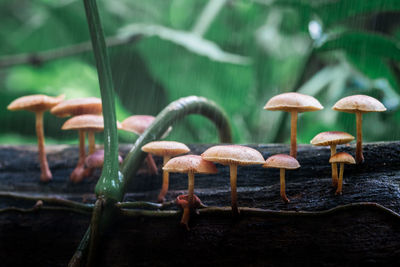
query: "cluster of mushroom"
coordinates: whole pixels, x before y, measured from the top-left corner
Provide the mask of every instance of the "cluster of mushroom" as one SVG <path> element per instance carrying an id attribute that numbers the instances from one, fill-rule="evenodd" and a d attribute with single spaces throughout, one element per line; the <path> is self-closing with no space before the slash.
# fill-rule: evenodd
<path id="1" fill-rule="evenodd" d="M 331 157 L 329 161 L 332 165 L 332 182 L 333 186 L 337 187 L 336 194 L 342 194 L 342 188 L 344 164 L 359 164 L 364 162 L 362 150 L 362 114 L 370 112 L 381 112 L 386 111 L 384 105 L 375 98 L 365 95 L 354 95 L 343 98 L 336 102 L 332 109 L 338 111 L 356 114 L 357 143 L 356 148 L 356 161 L 350 154 L 343 152 L 336 153 L 336 145 L 348 143 L 355 138 L 348 133 L 335 131 L 329 132 L 324 132 L 317 135 L 311 140 L 311 144 L 318 146 L 331 146 Z M 301 112 L 322 110 L 323 106 L 314 97 L 298 93 L 285 93 L 272 97 L 263 108 L 269 110 L 281 110 L 291 113 L 291 144 L 290 155 L 296 158 L 297 154 L 297 146 L 296 142 L 297 128 L 297 115 Z M 337 163 L 340 163 L 340 174 L 338 180 L 337 169 Z"/>
<path id="2" fill-rule="evenodd" d="M 95 137 L 95 132 L 100 132 L 104 130 L 104 125 L 102 113 L 102 106 L 101 99 L 94 97 L 64 100 L 64 95 L 57 97 L 52 97 L 44 95 L 31 95 L 18 98 L 8 105 L 8 110 L 28 110 L 36 113 L 36 130 L 38 138 L 38 143 L 39 159 L 41 171 L 40 181 L 44 182 L 48 182 L 53 178 L 46 158 L 44 142 L 43 121 L 43 115 L 45 111 L 50 110 L 51 114 L 62 118 L 72 116 L 62 126 L 62 130 L 77 130 L 79 137 L 79 158 L 76 166 L 70 176 L 70 180 L 75 183 L 81 182 L 85 177 L 90 176 L 94 168 L 102 168 L 104 160 L 104 150 L 96 150 Z M 156 119 L 152 116 L 144 115 L 137 115 L 126 118 L 122 123 L 117 122 L 117 128 L 141 135 L 145 130 Z M 157 168 L 150 154 L 147 160 L 150 174 L 157 174 Z M 88 138 L 88 155 L 86 155 L 85 141 L 87 132 Z M 123 162 L 120 156 L 118 161 Z"/>

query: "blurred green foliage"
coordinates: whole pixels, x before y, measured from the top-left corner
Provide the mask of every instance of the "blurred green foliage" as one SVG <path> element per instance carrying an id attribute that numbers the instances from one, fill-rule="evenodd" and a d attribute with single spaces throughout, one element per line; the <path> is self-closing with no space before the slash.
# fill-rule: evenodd
<path id="1" fill-rule="evenodd" d="M 307 143 L 319 131 L 340 130 L 355 134 L 355 115 L 331 111 L 332 105 L 342 97 L 354 94 L 368 94 L 381 100 L 388 108 L 388 112 L 364 116 L 364 137 L 365 141 L 395 140 L 400 138 L 399 92 L 400 66 L 400 6 L 397 0 L 311 0 L 145 0 L 98 0 L 105 34 L 125 44 L 110 47 L 110 57 L 115 88 L 119 97 L 117 101 L 117 117 L 120 121 L 132 114 L 156 114 L 171 101 L 189 95 L 200 95 L 213 100 L 225 109 L 232 123 L 235 143 L 288 142 L 289 130 L 288 117 L 281 112 L 264 111 L 263 107 L 268 99 L 281 92 L 296 91 L 315 96 L 326 107 L 323 111 L 305 113 L 299 117 L 298 136 L 300 143 Z M 34 143 L 34 115 L 27 112 L 11 112 L 5 109 L 12 100 L 22 95 L 41 93 L 52 95 L 65 93 L 68 98 L 99 96 L 97 75 L 92 54 L 88 52 L 44 62 L 36 61 L 0 68 L 0 144 Z M 82 0 L 21 0 L 17 1 L 1 0 L 0 5 L 0 62 L 14 63 L 15 55 L 36 53 L 70 46 L 90 40 Z M 191 143 L 196 142 L 218 142 L 215 127 L 205 119 L 194 116 L 176 124 L 168 139 Z M 47 113 L 45 117 L 45 130 L 48 143 L 76 143 L 76 133 L 60 131 L 64 119 L 56 118 Z M 121 142 L 132 142 L 136 137 L 132 134 L 120 132 Z M 129 38 L 141 36 L 135 43 Z"/>

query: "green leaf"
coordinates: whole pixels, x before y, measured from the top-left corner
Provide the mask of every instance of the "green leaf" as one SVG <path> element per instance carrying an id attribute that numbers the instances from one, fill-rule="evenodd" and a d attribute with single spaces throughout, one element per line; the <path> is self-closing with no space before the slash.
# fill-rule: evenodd
<path id="1" fill-rule="evenodd" d="M 156 36 L 162 39 L 176 44 L 185 48 L 189 51 L 196 54 L 207 57 L 212 60 L 220 62 L 245 65 L 250 63 L 249 58 L 242 56 L 223 51 L 218 45 L 195 34 L 188 32 L 171 29 L 163 26 L 157 25 L 132 24 L 127 26 L 126 26 L 120 30 L 118 36 L 123 39 L 129 38 L 133 35 L 140 34 L 151 37 Z"/>
<path id="2" fill-rule="evenodd" d="M 399 42 L 389 37 L 380 34 L 365 32 L 346 32 L 341 34 L 336 35 L 331 38 L 329 38 L 320 44 L 316 49 L 317 52 L 322 52 L 338 50 L 343 50 L 352 53 L 367 57 L 372 56 L 376 57 L 380 57 L 400 61 L 400 46 Z"/>

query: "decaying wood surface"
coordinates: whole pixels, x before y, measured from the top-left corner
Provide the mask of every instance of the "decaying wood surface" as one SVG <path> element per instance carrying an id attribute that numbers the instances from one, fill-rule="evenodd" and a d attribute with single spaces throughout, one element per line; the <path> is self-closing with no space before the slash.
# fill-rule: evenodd
<path id="1" fill-rule="evenodd" d="M 244 213 L 237 221 L 227 215 L 202 213 L 192 216 L 189 233 L 179 226 L 179 215 L 162 218 L 140 217 L 121 218 L 117 220 L 112 230 L 108 231 L 101 244 L 99 266 L 131 266 L 184 264 L 203 265 L 302 265 L 337 266 L 385 264 L 389 266 L 397 266 L 400 261 L 400 218 L 377 208 L 359 206 L 348 209 L 340 209 L 328 214 L 312 216 L 285 216 L 273 214 L 262 216 Z M 330 151 L 328 147 L 299 146 L 298 159 L 301 165 L 301 169 L 287 172 L 286 181 L 286 191 L 291 202 L 285 205 L 279 197 L 279 170 L 264 169 L 259 166 L 238 167 L 238 201 L 240 207 L 260 208 L 275 211 L 325 211 L 347 203 L 374 202 L 400 214 L 400 142 L 366 144 L 364 148 L 365 164 L 345 167 L 343 196 L 336 196 L 331 184 L 330 167 L 328 163 Z M 0 213 L 0 260 L 8 266 L 18 265 L 65 266 L 89 224 L 90 216 L 60 211 L 39 211 L 28 214 L 12 212 Z M 36 148 L 30 147 L 0 147 L 0 191 L 11 191 L 33 195 L 58 196 L 78 201 L 94 202 L 93 191 L 99 171 L 79 185 L 71 184 L 68 177 L 78 158 L 77 147 L 57 146 L 47 148 L 50 167 L 53 173 L 53 182 L 46 184 L 40 184 Z M 219 173 L 215 175 L 196 175 L 195 180 L 195 192 L 207 206 L 230 206 L 229 168 L 218 165 Z M 126 201 L 142 200 L 155 201 L 161 184 L 161 174 L 157 177 L 147 176 L 145 165 L 130 183 Z M 179 174 L 170 174 L 170 191 L 167 195 L 167 200 L 172 200 L 187 189 L 187 176 Z M 265 158 L 278 153 L 288 153 L 288 145 L 255 145 Z M 18 201 L 2 198 L 0 202 L 0 209 L 9 206 L 31 207 L 34 203 L 27 201 Z M 210 145 L 191 145 L 192 153 L 200 154 Z M 354 154 L 354 146 L 339 146 L 338 150 Z M 129 146 L 120 146 L 122 156 L 129 151 Z M 161 159 L 155 157 L 157 164 L 161 165 Z"/>

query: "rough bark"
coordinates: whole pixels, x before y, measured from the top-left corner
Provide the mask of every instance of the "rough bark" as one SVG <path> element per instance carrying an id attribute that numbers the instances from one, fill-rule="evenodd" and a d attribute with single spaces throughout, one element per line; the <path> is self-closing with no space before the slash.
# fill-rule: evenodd
<path id="1" fill-rule="evenodd" d="M 340 266 L 385 264 L 395 266 L 400 260 L 400 220 L 395 216 L 378 209 L 367 207 L 357 207 L 317 216 L 284 216 L 278 215 L 258 216 L 244 213 L 237 221 L 226 215 L 204 214 L 192 215 L 189 233 L 179 227 L 180 215 L 164 218 L 125 218 L 117 220 L 113 230 L 108 231 L 100 247 L 99 266 L 164 265 L 190 263 L 196 265 L 299 265 Z M 299 145 L 297 157 L 301 165 L 300 169 L 286 172 L 286 192 L 291 202 L 287 204 L 283 203 L 279 194 L 279 170 L 264 169 L 259 166 L 238 167 L 238 207 L 251 207 L 279 211 L 323 211 L 345 204 L 363 202 L 376 202 L 396 212 L 400 213 L 400 142 L 364 144 L 365 161 L 362 165 L 346 166 L 344 174 L 343 195 L 337 197 L 331 183 L 331 169 L 328 162 L 330 154 L 329 147 L 321 148 Z M 90 220 L 90 216 L 58 211 L 39 211 L 28 214 L 13 212 L 0 213 L 0 261 L 7 266 L 24 265 L 65 266 L 84 233 Z M 79 156 L 77 147 L 58 146 L 47 148 L 49 164 L 53 174 L 53 181 L 47 184 L 39 183 L 40 170 L 34 147 L 0 147 L 0 191 L 15 191 L 21 193 L 55 195 L 78 201 L 94 202 L 93 191 L 99 171 L 94 172 L 93 176 L 76 185 L 69 182 L 69 177 Z M 215 175 L 196 175 L 195 192 L 207 206 L 230 206 L 229 167 L 218 165 L 219 173 Z M 144 165 L 130 185 L 126 201 L 144 200 L 156 202 L 162 182 L 161 171 L 159 176 L 148 176 Z M 167 202 L 187 190 L 187 175 L 170 174 L 170 190 L 166 197 Z M 282 145 L 255 145 L 265 158 L 278 153 L 289 153 L 289 147 Z M 0 209 L 9 206 L 31 207 L 34 203 L 0 198 Z M 210 145 L 191 145 L 193 154 L 201 154 Z M 355 154 L 354 146 L 338 146 L 337 150 Z M 121 146 L 121 155 L 126 154 L 130 146 Z M 155 157 L 157 165 L 161 167 L 162 159 Z"/>

